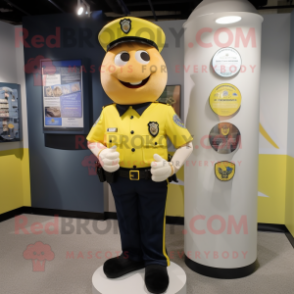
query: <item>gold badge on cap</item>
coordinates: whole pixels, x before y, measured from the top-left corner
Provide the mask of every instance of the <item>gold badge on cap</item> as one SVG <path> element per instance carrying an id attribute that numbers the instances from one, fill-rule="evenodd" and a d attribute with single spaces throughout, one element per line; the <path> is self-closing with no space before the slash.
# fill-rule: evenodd
<path id="1" fill-rule="evenodd" d="M 121 29 L 125 34 L 128 34 L 130 32 L 131 28 L 131 20 L 129 19 L 124 19 L 120 21 Z"/>
<path id="2" fill-rule="evenodd" d="M 154 137 L 156 137 L 158 135 L 159 131 L 159 124 L 156 122 L 149 122 L 148 125 L 149 129 L 149 133 Z"/>
<path id="3" fill-rule="evenodd" d="M 222 181 L 228 181 L 232 179 L 235 173 L 235 164 L 231 162 L 223 161 L 221 162 L 217 162 L 215 165 L 215 173 L 217 178 Z"/>

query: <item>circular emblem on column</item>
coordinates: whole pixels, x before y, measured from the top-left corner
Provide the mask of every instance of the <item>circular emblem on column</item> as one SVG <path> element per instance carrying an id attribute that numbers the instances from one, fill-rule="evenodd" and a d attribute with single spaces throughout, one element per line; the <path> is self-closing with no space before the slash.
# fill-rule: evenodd
<path id="1" fill-rule="evenodd" d="M 241 98 L 242 100 L 241 94 L 239 90 L 236 86 L 226 83 L 224 83 L 219 85 L 214 88 L 210 95 L 209 101 L 211 109 L 218 115 L 221 116 L 230 116 L 234 114 L 239 110 L 241 103 Z"/>
<path id="2" fill-rule="evenodd" d="M 216 74 L 222 77 L 230 77 L 234 76 L 238 74 L 241 68 L 242 62 L 241 57 L 237 50 L 233 48 L 229 47 L 225 47 L 218 50 L 213 57 L 212 62 L 212 66 Z"/>
<path id="3" fill-rule="evenodd" d="M 227 181 L 231 180 L 234 176 L 235 172 L 235 164 L 231 162 L 225 161 L 220 161 L 222 162 L 217 162 L 215 165 L 215 174 L 218 179 L 222 181 Z"/>
<path id="4" fill-rule="evenodd" d="M 214 126 L 210 132 L 209 137 L 209 141 L 212 148 L 217 152 L 221 154 L 228 154 L 234 152 L 237 148 L 239 144 L 240 138 L 240 132 L 238 128 L 234 125 L 225 121 Z"/>

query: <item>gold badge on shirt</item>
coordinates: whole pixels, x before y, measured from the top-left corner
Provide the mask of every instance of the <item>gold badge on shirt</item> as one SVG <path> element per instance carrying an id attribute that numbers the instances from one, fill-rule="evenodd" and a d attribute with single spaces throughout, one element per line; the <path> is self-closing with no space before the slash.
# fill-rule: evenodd
<path id="1" fill-rule="evenodd" d="M 159 124 L 156 122 L 153 121 L 148 123 L 149 133 L 154 137 L 156 137 L 158 135 L 159 131 Z"/>

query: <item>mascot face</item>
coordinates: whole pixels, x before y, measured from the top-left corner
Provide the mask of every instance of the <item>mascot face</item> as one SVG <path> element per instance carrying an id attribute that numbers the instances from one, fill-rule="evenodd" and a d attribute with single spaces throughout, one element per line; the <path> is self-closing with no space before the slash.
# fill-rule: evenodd
<path id="1" fill-rule="evenodd" d="M 157 49 L 151 46 L 140 43 L 132 42 L 128 42 L 117 45 L 107 53 L 103 61 L 101 69 L 101 82 L 104 90 L 109 97 L 117 104 L 130 105 L 156 101 L 162 93 L 167 83 L 167 72 L 166 65 L 163 59 Z"/>

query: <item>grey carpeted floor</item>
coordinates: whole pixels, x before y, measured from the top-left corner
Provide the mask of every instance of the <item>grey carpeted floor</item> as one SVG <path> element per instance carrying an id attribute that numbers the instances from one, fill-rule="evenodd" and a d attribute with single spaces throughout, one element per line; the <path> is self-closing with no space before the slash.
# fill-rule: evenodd
<path id="1" fill-rule="evenodd" d="M 91 278 L 93 273 L 108 257 L 115 256 L 120 249 L 120 240 L 118 230 L 117 221 L 111 220 L 100 222 L 66 218 L 57 218 L 58 231 L 56 235 L 44 232 L 44 227 L 54 221 L 53 217 L 29 215 L 21 215 L 22 219 L 11 219 L 0 223 L 0 294 L 91 294 Z M 183 251 L 183 227 L 167 225 L 166 232 L 166 241 L 168 250 L 176 252 L 172 261 L 183 267 L 187 274 L 188 294 L 196 293 L 205 294 L 217 293 L 222 294 L 258 294 L 262 293 L 271 294 L 294 294 L 294 250 L 288 240 L 283 233 L 258 232 L 258 259 L 260 266 L 258 270 L 250 276 L 244 278 L 232 280 L 219 280 L 200 275 L 187 268 L 181 256 Z M 37 262 L 33 268 L 32 254 L 40 254 L 43 250 L 44 254 L 38 255 L 47 258 L 44 271 L 37 271 Z M 15 223 L 27 222 L 25 232 L 15 230 Z M 42 232 L 34 235 L 31 230 L 32 223 L 41 223 L 36 228 L 35 233 L 43 226 Z M 27 248 L 28 245 L 34 244 L 39 241 L 33 248 Z"/>

